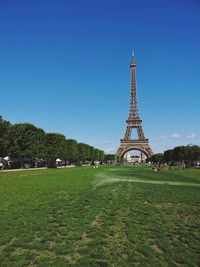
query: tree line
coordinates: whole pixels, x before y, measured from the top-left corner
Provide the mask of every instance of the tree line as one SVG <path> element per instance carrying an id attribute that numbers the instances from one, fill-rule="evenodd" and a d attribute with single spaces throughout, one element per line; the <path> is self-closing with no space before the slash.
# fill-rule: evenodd
<path id="1" fill-rule="evenodd" d="M 63 134 L 57 133 L 47 133 L 42 129 L 37 127 L 32 124 L 26 123 L 11 124 L 10 122 L 5 120 L 0 116 L 0 157 L 4 158 L 5 156 L 9 156 L 13 158 L 32 159 L 46 159 L 49 163 L 54 164 L 56 159 L 58 158 L 68 162 L 68 164 L 77 164 L 84 163 L 88 161 L 103 161 L 105 157 L 104 151 L 100 150 L 89 145 L 84 143 L 79 143 L 74 139 L 67 139 Z"/>
<path id="2" fill-rule="evenodd" d="M 155 154 L 149 158 L 147 160 L 155 163 L 167 163 L 173 165 L 174 165 L 179 162 L 179 163 L 183 162 L 187 165 L 195 162 L 200 161 L 200 146 L 196 145 L 188 145 L 186 146 L 180 146 L 176 147 L 173 149 L 167 150 L 162 153 Z"/>

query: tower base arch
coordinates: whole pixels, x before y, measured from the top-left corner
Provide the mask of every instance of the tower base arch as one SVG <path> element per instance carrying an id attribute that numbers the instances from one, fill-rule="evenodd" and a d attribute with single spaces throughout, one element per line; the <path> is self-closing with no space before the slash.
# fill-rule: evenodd
<path id="1" fill-rule="evenodd" d="M 117 155 L 120 157 L 122 157 L 128 152 L 132 150 L 138 150 L 145 154 L 148 158 L 149 157 L 153 155 L 153 152 L 149 145 L 148 139 L 142 140 L 126 140 L 122 139 L 120 145 L 120 146 L 116 154 Z"/>

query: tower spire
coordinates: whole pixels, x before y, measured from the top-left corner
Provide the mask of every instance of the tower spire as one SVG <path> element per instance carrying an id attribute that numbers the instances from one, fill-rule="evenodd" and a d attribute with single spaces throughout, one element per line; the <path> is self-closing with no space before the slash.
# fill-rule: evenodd
<path id="1" fill-rule="evenodd" d="M 134 51 L 132 51 L 132 55 L 131 59 L 130 66 L 131 67 L 135 65 L 136 67 L 135 55 Z"/>
<path id="2" fill-rule="evenodd" d="M 134 56 L 134 52 L 132 52 L 132 57 L 130 65 L 131 71 L 131 77 L 130 90 L 131 96 L 130 94 L 130 99 L 129 116 L 128 120 L 135 119 L 139 119 L 139 114 L 137 101 L 136 90 L 136 62 Z"/>

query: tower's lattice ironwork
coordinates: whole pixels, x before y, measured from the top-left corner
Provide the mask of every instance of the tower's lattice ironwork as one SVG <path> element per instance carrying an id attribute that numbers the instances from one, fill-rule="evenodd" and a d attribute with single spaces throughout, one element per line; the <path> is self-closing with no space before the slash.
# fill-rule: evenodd
<path id="1" fill-rule="evenodd" d="M 136 63 L 134 55 L 132 53 L 132 58 L 130 64 L 131 73 L 130 94 L 130 103 L 129 114 L 128 118 L 126 122 L 127 124 L 124 138 L 122 139 L 121 140 L 120 146 L 117 152 L 117 155 L 122 157 L 125 153 L 131 150 L 138 150 L 142 152 L 148 157 L 150 157 L 153 153 L 153 152 L 149 145 L 148 139 L 146 139 L 142 128 L 142 121 L 139 116 L 138 103 L 137 105 L 136 76 Z M 131 139 L 131 134 L 133 129 L 136 129 L 138 139 Z"/>

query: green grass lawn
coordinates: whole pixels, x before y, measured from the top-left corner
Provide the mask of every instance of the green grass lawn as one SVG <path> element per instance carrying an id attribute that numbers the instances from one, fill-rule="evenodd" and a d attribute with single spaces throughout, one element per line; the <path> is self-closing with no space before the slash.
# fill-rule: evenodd
<path id="1" fill-rule="evenodd" d="M 200 170 L 171 170 L 160 172 L 155 172 L 147 167 L 112 167 L 95 168 L 89 167 L 66 169 L 25 171 L 0 173 L 0 266 L 84 266 L 120 266 L 200 266 Z"/>

